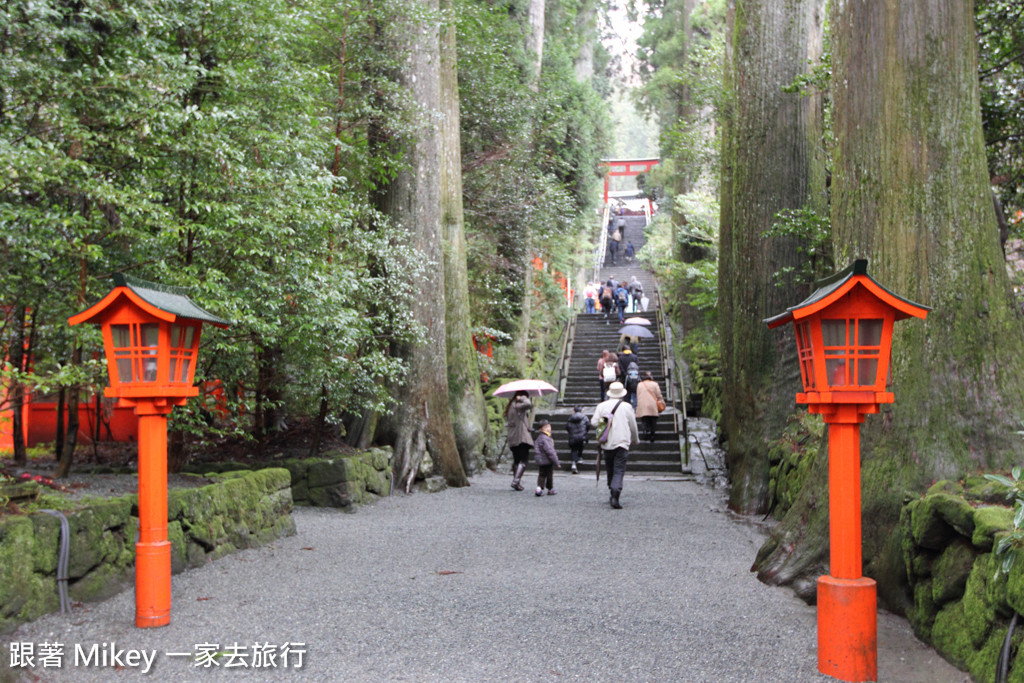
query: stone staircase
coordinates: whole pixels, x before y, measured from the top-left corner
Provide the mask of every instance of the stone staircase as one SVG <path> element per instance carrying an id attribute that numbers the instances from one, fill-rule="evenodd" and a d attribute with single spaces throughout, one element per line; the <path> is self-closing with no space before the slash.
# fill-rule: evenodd
<path id="1" fill-rule="evenodd" d="M 535 426 L 545 419 L 552 423 L 552 434 L 559 457 L 567 465 L 571 461 L 565 425 L 576 404 L 582 406 L 584 413 L 591 416 L 600 399 L 600 385 L 596 363 L 604 348 L 617 352 L 619 345 L 618 318 L 615 312 L 606 317 L 602 312 L 591 314 L 583 313 L 582 301 L 575 322 L 575 331 L 568 347 L 562 389 L 553 408 L 538 408 L 535 415 Z M 602 282 L 611 278 L 627 282 L 634 276 L 643 284 L 645 296 L 649 298 L 649 310 L 626 315 L 646 318 L 652 323 L 648 328 L 655 337 L 640 340 L 637 353 L 641 372 L 650 371 L 661 387 L 664 396 L 669 397 L 661 346 L 660 316 L 654 308 L 659 299 L 653 276 L 634 259 L 630 264 L 625 263 L 621 249 L 614 266 L 608 253 L 599 272 Z M 682 471 L 681 462 L 680 438 L 676 430 L 676 409 L 671 405 L 659 416 L 654 443 L 642 442 L 631 448 L 627 472 L 637 474 L 679 475 Z M 638 252 L 644 243 L 644 216 L 627 216 L 623 245 L 630 240 Z M 593 431 L 584 452 L 582 471 L 592 473 L 597 452 L 596 435 Z"/>

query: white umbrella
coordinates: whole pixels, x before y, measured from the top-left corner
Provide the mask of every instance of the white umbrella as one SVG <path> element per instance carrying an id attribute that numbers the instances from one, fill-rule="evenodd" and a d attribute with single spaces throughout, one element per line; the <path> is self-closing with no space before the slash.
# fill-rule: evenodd
<path id="1" fill-rule="evenodd" d="M 542 380 L 526 379 L 522 379 L 506 383 L 500 386 L 493 392 L 492 396 L 501 398 L 514 396 L 518 392 L 524 391 L 531 396 L 543 396 L 548 394 L 557 393 L 557 389 L 550 384 Z"/>

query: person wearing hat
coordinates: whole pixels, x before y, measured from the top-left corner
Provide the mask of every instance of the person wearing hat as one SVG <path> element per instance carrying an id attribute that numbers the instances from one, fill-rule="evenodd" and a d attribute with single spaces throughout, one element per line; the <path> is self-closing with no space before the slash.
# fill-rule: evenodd
<path id="1" fill-rule="evenodd" d="M 613 509 L 622 509 L 620 498 L 628 456 L 629 448 L 639 442 L 639 438 L 634 409 L 626 399 L 627 392 L 622 382 L 613 382 L 607 391 L 608 399 L 597 406 L 591 419 L 591 425 L 599 429 L 599 446 L 604 457 L 607 481 L 610 492 L 610 504 Z"/>

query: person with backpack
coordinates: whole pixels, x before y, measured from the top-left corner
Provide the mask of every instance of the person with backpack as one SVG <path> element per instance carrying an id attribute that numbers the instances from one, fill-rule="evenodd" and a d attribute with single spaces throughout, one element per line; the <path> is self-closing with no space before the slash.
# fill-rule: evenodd
<path id="1" fill-rule="evenodd" d="M 607 482 L 610 494 L 609 503 L 613 509 L 622 509 L 620 499 L 630 446 L 639 443 L 635 414 L 632 407 L 625 399 L 627 393 L 625 388 L 620 382 L 615 382 L 608 388 L 608 398 L 597 406 L 591 419 L 591 425 L 599 430 L 599 456 L 604 458 Z"/>
<path id="2" fill-rule="evenodd" d="M 595 304 L 597 296 L 596 286 L 589 281 L 584 289 L 585 309 L 585 313 L 590 314 L 595 313 Z"/>
<path id="3" fill-rule="evenodd" d="M 609 315 L 614 309 L 614 290 L 609 284 L 605 284 L 601 290 L 600 300 L 605 319 L 607 325 Z"/>
<path id="4" fill-rule="evenodd" d="M 590 423 L 588 417 L 583 413 L 581 405 L 575 405 L 573 414 L 569 418 L 566 424 L 566 430 L 568 433 L 568 440 L 571 456 L 571 474 L 578 474 L 578 465 L 582 458 L 583 451 L 589 435 Z"/>
<path id="5" fill-rule="evenodd" d="M 636 276 L 632 276 L 631 281 L 628 286 L 628 288 L 632 301 L 632 309 L 634 313 L 638 311 L 641 302 L 640 301 L 643 296 L 643 288 L 642 283 L 638 280 Z"/>
<path id="6" fill-rule="evenodd" d="M 641 382 L 641 376 L 637 360 L 633 358 L 627 366 L 623 383 L 627 390 L 627 397 L 635 411 L 637 405 L 637 390 L 638 386 Z"/>
<path id="7" fill-rule="evenodd" d="M 615 297 L 619 321 L 619 325 L 623 324 L 626 311 L 629 305 L 629 301 L 630 297 L 628 289 L 624 285 L 620 283 L 618 287 L 615 291 Z"/>
<path id="8" fill-rule="evenodd" d="M 627 347 L 618 355 L 618 381 L 622 383 L 627 391 L 627 398 L 632 406 L 635 408 L 635 392 L 640 380 L 639 360 L 635 354 Z M 629 374 L 632 366 L 633 374 Z"/>

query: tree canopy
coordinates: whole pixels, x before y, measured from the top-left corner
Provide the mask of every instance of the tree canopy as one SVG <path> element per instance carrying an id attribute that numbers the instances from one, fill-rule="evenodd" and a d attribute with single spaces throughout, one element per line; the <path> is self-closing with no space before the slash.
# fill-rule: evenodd
<path id="1" fill-rule="evenodd" d="M 443 23 L 457 26 L 470 270 L 488 276 L 470 278 L 475 326 L 500 329 L 524 299 L 507 274 L 524 271 L 530 258 L 574 233 L 593 200 L 596 163 L 604 143 L 605 108 L 591 83 L 565 77 L 580 46 L 597 38 L 576 28 L 573 19 L 584 3 L 549 3 L 550 33 L 541 97 L 530 96 L 523 52 L 525 20 L 521 3 L 468 0 L 434 15 L 405 0 L 287 3 L 259 0 L 241 12 L 231 2 L 77 3 L 14 1 L 0 13 L 0 169 L 0 250 L 8 271 L 0 281 L 0 354 L 28 345 L 32 363 L 7 363 L 4 385 L 24 387 L 38 397 L 70 387 L 100 388 L 105 381 L 99 363 L 88 361 L 100 347 L 94 330 L 69 330 L 65 319 L 109 290 L 109 274 L 122 271 L 156 282 L 186 286 L 199 304 L 232 321 L 230 329 L 205 333 L 196 381 L 219 380 L 235 419 L 212 424 L 201 400 L 176 413 L 176 425 L 198 441 L 234 434 L 262 438 L 321 411 L 335 424 L 347 415 L 390 411 L 393 399 L 387 387 L 402 381 L 406 366 L 395 345 L 420 343 L 425 331 L 409 314 L 423 295 L 415 276 L 431 266 L 381 207 L 380 194 L 408 164 L 408 141 L 419 116 L 401 79 L 402 53 L 386 30 L 398 17 L 435 29 Z"/>

